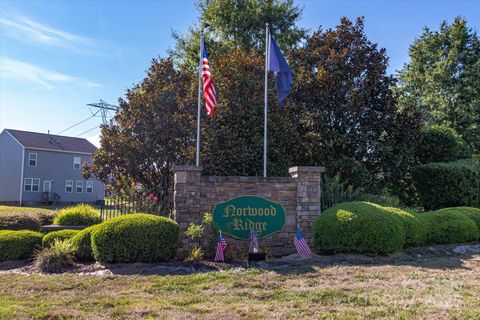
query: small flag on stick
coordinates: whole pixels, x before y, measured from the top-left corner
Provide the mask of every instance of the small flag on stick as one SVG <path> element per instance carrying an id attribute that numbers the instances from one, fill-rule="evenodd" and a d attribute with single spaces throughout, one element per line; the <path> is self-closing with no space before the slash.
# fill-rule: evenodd
<path id="1" fill-rule="evenodd" d="M 215 257 L 215 261 L 218 262 L 224 262 L 224 250 L 226 249 L 227 245 L 227 243 L 223 236 L 223 235 L 220 229 L 219 234 L 219 239 L 217 243 L 217 245 Z"/>
<path id="2" fill-rule="evenodd" d="M 256 232 L 255 229 L 251 229 L 250 234 L 250 246 L 249 251 L 255 253 L 259 252 L 260 251 L 259 246 L 258 237 Z"/>
<path id="3" fill-rule="evenodd" d="M 299 227 L 297 228 L 295 233 L 295 237 L 294 242 L 297 252 L 301 257 L 304 257 L 312 255 L 312 253 L 307 243 L 303 237 L 302 232 Z"/>

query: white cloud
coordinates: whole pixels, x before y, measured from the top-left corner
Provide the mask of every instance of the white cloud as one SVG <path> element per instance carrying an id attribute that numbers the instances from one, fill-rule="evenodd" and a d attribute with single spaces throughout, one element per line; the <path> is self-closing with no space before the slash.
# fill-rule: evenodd
<path id="1" fill-rule="evenodd" d="M 92 39 L 86 37 L 63 31 L 41 23 L 32 20 L 24 16 L 17 14 L 11 14 L 7 17 L 4 13 L 0 18 L 0 25 L 5 33 L 6 34 L 19 40 L 29 43 L 33 42 L 41 45 L 65 49 L 82 54 L 95 54 L 95 50 L 96 42 Z"/>
<path id="2" fill-rule="evenodd" d="M 26 80 L 37 83 L 47 89 L 53 89 L 59 84 L 70 84 L 85 87 L 100 87 L 100 85 L 96 83 L 80 78 L 56 72 L 45 69 L 28 63 L 0 56 L 0 70 L 2 77 L 6 77 L 16 79 Z"/>

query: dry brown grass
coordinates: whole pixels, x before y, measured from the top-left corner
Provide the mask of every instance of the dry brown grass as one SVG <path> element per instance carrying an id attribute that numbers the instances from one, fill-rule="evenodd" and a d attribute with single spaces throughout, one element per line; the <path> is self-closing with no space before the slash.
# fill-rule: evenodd
<path id="1" fill-rule="evenodd" d="M 151 319 L 155 318 L 176 319 L 291 319 L 295 318 L 322 319 L 480 319 L 480 255 L 454 257 L 441 257 L 414 261 L 367 265 L 342 265 L 342 261 L 326 264 L 321 258 L 311 262 L 300 261 L 268 269 L 232 269 L 227 271 L 202 273 L 180 276 L 104 276 L 69 274 L 50 276 L 40 275 L 0 274 L 0 319 Z"/>

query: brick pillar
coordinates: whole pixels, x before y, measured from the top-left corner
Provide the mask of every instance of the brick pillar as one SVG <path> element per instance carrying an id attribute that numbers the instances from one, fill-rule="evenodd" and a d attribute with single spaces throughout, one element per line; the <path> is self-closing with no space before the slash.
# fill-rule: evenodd
<path id="1" fill-rule="evenodd" d="M 201 222 L 202 216 L 200 209 L 200 179 L 202 170 L 202 166 L 173 166 L 174 180 L 174 220 L 180 225 L 180 243 L 177 256 L 180 258 L 184 258 L 191 247 L 199 244 L 187 237 L 185 233 L 190 223 L 192 222 L 197 224 Z"/>
<path id="2" fill-rule="evenodd" d="M 297 226 L 303 230 L 303 236 L 307 242 L 311 242 L 311 227 L 316 218 L 320 215 L 321 210 L 320 206 L 321 188 L 320 189 L 321 175 L 327 170 L 323 167 L 311 166 L 298 166 L 289 168 L 289 172 L 293 178 L 297 179 L 297 194 L 296 198 L 297 204 L 296 211 L 297 209 L 297 217 L 296 215 Z"/>

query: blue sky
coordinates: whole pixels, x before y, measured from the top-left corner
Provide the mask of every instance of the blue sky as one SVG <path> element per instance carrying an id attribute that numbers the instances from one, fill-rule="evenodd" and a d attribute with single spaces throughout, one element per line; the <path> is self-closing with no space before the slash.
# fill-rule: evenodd
<path id="1" fill-rule="evenodd" d="M 103 100 L 115 104 L 128 87 L 142 79 L 152 57 L 166 55 L 166 51 L 174 45 L 171 35 L 172 30 L 184 33 L 197 16 L 193 1 L 132 1 L 0 1 L 0 131 L 6 128 L 57 133 L 89 117 L 91 113 L 86 104 Z M 365 16 L 365 31 L 370 40 L 386 48 L 390 61 L 389 72 L 393 73 L 408 61 L 408 46 L 420 34 L 424 25 L 436 29 L 442 20 L 452 21 L 458 15 L 465 17 L 472 28 L 478 32 L 480 25 L 480 0 L 433 1 L 409 0 L 373 1 L 320 1 L 305 0 L 296 2 L 304 7 L 303 16 L 299 24 L 313 31 L 321 25 L 325 28 L 334 27 L 342 16 L 354 19 L 359 16 Z M 80 135 L 96 142 L 99 131 L 100 118 L 92 118 L 64 133 L 72 136 Z"/>

